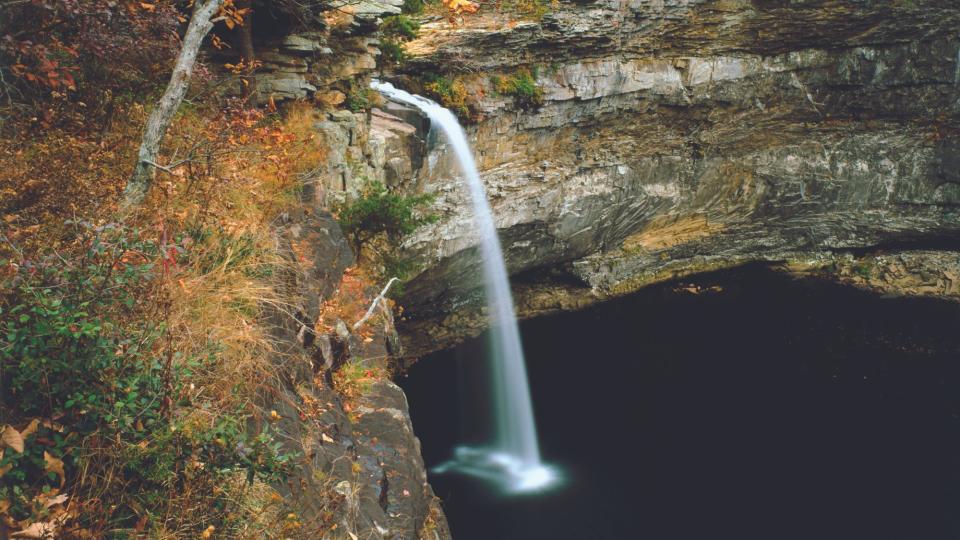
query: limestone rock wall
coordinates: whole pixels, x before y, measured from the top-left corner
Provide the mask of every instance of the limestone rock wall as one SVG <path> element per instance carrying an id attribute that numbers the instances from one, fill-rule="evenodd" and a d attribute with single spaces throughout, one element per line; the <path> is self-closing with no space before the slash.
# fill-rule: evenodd
<path id="1" fill-rule="evenodd" d="M 953 1 L 603 0 L 596 2 L 563 2 L 540 21 L 507 24 L 493 16 L 468 19 L 463 27 L 431 22 L 409 49 L 417 57 L 396 77 L 402 82 L 427 69 L 471 81 L 483 119 L 469 130 L 493 208 L 522 315 L 575 307 L 675 275 L 753 261 L 832 261 L 873 250 L 916 251 L 933 242 L 953 262 L 960 242 L 960 7 Z M 477 238 L 460 178 L 440 140 L 431 149 L 418 176 L 423 189 L 437 193 L 443 220 L 418 232 L 406 246 L 424 270 L 406 288 L 407 323 L 404 327 L 414 354 L 451 343 L 484 327 L 478 304 Z M 487 74 L 509 74 L 520 67 L 535 71 L 546 102 L 537 110 L 524 110 L 494 91 Z"/>
<path id="2" fill-rule="evenodd" d="M 951 0 L 602 0 L 561 3 L 541 20 L 517 22 L 484 13 L 457 26 L 441 21 L 429 23 L 407 50 L 415 57 L 395 77 L 401 84 L 428 71 L 466 78 L 482 119 L 468 129 L 495 214 L 521 317 L 578 308 L 675 276 L 764 260 L 791 272 L 823 274 L 889 294 L 922 294 L 960 298 L 960 7 Z M 301 320 L 311 322 L 346 264 L 335 225 L 319 209 L 374 179 L 404 190 L 435 192 L 441 220 L 410 236 L 404 248 L 422 270 L 406 287 L 404 321 L 397 321 L 409 356 L 448 346 L 487 325 L 479 298 L 478 241 L 467 197 L 451 155 L 415 112 L 384 102 L 365 112 L 339 111 L 351 79 L 363 85 L 376 65 L 375 18 L 398 10 L 394 0 L 350 6 L 357 11 L 323 29 L 283 34 L 258 49 L 265 68 L 257 77 L 261 99 L 313 98 L 328 107 L 317 111 L 313 124 L 329 160 L 306 176 L 306 210 L 290 216 L 282 231 L 292 246 L 311 246 L 313 255 L 293 284 L 301 292 Z M 312 462 L 290 487 L 290 498 L 320 521 L 334 520 L 363 538 L 449 537 L 442 514 L 428 486 L 402 392 L 386 380 L 377 383 L 350 414 L 330 389 L 313 381 L 316 362 L 327 362 L 322 336 L 307 344 L 299 327 L 286 329 L 299 359 L 275 400 L 286 433 L 310 452 Z M 488 75 L 508 75 L 523 67 L 535 72 L 545 103 L 536 109 L 520 109 L 511 97 L 497 95 Z M 387 355 L 397 355 L 391 321 L 384 321 L 370 341 L 340 336 L 352 355 L 376 368 Z M 314 423 L 299 421 L 297 408 L 313 402 L 325 410 Z M 317 499 L 332 487 L 335 501 Z"/>
<path id="3" fill-rule="evenodd" d="M 316 200 L 321 206 L 342 200 L 350 193 L 356 194 L 367 181 L 378 181 L 390 186 L 408 185 L 414 170 L 420 168 L 424 144 L 415 126 L 377 107 L 368 112 L 353 113 L 347 110 L 339 110 L 327 113 L 321 111 L 316 113 L 314 128 L 318 136 L 318 143 L 324 150 L 327 156 L 326 162 L 320 169 L 310 172 L 308 181 L 316 187 Z"/>
<path id="4" fill-rule="evenodd" d="M 335 0 L 328 2 L 275 2 L 271 0 L 253 0 L 252 13 L 246 22 L 251 28 L 255 61 L 253 101 L 263 104 L 271 100 L 276 103 L 287 100 L 310 99 L 333 108 L 343 104 L 347 93 L 358 88 L 357 84 L 376 68 L 379 54 L 377 28 L 382 17 L 401 13 L 402 0 Z M 207 51 L 214 64 L 224 69 L 239 64 L 241 46 L 236 32 L 226 32 L 221 40 L 225 45 Z M 247 90 L 242 85 L 236 91 Z"/>

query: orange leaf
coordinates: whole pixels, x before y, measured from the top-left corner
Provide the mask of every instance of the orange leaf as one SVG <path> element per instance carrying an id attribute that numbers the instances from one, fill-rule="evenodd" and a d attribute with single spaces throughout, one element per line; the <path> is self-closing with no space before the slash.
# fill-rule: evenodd
<path id="1" fill-rule="evenodd" d="M 449 9 L 455 13 L 476 13 L 479 9 L 479 5 L 469 0 L 444 0 L 443 2 Z"/>

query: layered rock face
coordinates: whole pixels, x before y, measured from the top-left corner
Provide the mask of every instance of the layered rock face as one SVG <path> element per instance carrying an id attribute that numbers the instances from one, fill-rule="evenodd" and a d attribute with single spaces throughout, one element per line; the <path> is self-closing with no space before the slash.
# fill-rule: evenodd
<path id="1" fill-rule="evenodd" d="M 252 0 L 252 16 L 247 20 L 256 68 L 254 76 L 248 81 L 252 88 L 242 85 L 232 91 L 250 91 L 250 101 L 261 104 L 297 99 L 310 99 L 327 108 L 333 108 L 346 103 L 349 93 L 363 91 L 363 86 L 359 82 L 376 68 L 379 54 L 377 31 L 382 17 L 399 14 L 404 0 L 334 0 L 327 2 Z M 223 34 L 222 42 L 234 45 L 216 47 L 206 51 L 212 65 L 218 65 L 223 72 L 231 71 L 238 75 L 250 67 L 241 65 L 243 45 L 237 31 Z"/>
<path id="2" fill-rule="evenodd" d="M 483 119 L 469 129 L 515 284 L 516 299 L 521 316 L 579 307 L 665 278 L 752 261 L 783 261 L 791 266 L 859 276 L 865 285 L 884 280 L 849 268 L 879 267 L 874 251 L 909 261 L 898 268 L 925 268 L 916 286 L 884 289 L 957 296 L 960 237 L 960 8 L 953 0 L 832 1 L 828 0 L 604 0 L 592 3 L 562 3 L 540 21 L 506 25 L 495 17 L 468 20 L 465 27 L 429 23 L 408 49 L 416 55 L 406 72 L 458 70 L 478 97 Z M 419 172 L 420 189 L 437 193 L 443 220 L 418 232 L 406 246 L 424 270 L 408 284 L 405 302 L 409 319 L 402 328 L 413 356 L 482 330 L 485 323 L 478 304 L 478 242 L 466 194 L 441 140 L 433 145 Z M 545 103 L 535 110 L 520 110 L 510 97 L 496 95 L 487 74 L 508 74 L 522 67 L 535 72 Z"/>
<path id="3" fill-rule="evenodd" d="M 285 269 L 290 306 L 296 308 L 296 318 L 285 311 L 275 313 L 275 338 L 280 349 L 275 359 L 280 374 L 264 393 L 262 406 L 277 413 L 273 428 L 289 451 L 300 455 L 285 484 L 277 487 L 302 526 L 284 533 L 296 538 L 358 538 L 400 540 L 416 539 L 439 540 L 451 538 L 446 520 L 428 481 L 418 442 L 412 428 L 407 400 L 402 390 L 386 376 L 391 357 L 400 348 L 391 312 L 384 309 L 358 330 L 338 320 L 334 332 L 315 331 L 312 322 L 318 320 L 322 306 L 343 283 L 344 272 L 355 260 L 333 216 L 310 204 L 292 208 L 280 218 L 276 231 L 278 241 L 291 262 Z M 341 394 L 333 383 L 335 373 L 349 364 L 366 372 L 361 390 L 349 395 Z"/>

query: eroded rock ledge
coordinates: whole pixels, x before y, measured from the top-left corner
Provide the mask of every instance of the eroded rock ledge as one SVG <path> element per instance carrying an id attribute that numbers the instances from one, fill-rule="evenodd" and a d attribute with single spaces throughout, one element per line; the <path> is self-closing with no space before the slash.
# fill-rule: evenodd
<path id="1" fill-rule="evenodd" d="M 879 2 L 810 0 L 801 2 L 664 0 L 564 4 L 540 21 L 506 26 L 484 18 L 457 29 L 434 22 L 410 48 L 417 56 L 406 71 L 458 69 L 473 84 L 484 118 L 470 130 L 515 284 L 521 316 L 579 307 L 668 277 L 755 261 L 784 262 L 844 275 L 844 268 L 875 264 L 865 254 L 876 252 L 900 261 L 904 273 L 920 267 L 938 274 L 936 286 L 900 286 L 903 280 L 861 283 L 892 292 L 956 295 L 957 250 L 960 245 L 960 44 L 956 32 L 960 6 L 948 1 Z M 421 189 L 436 193 L 444 220 L 419 232 L 406 246 L 424 270 L 406 287 L 407 320 L 402 327 L 413 355 L 454 342 L 483 328 L 478 300 L 477 239 L 465 193 L 442 142 L 431 148 L 417 177 Z M 546 102 L 536 111 L 517 110 L 510 98 L 497 96 L 484 73 L 508 73 L 520 67 L 534 68 Z"/>

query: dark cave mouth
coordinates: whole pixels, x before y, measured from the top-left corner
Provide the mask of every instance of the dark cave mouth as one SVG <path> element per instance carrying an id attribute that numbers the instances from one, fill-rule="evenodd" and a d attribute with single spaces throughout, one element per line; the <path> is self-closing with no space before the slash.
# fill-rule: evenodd
<path id="1" fill-rule="evenodd" d="M 960 304 L 932 299 L 892 299 L 817 279 L 795 279 L 757 264 L 666 283 L 585 310 L 525 321 L 521 326 L 541 445 L 546 460 L 563 466 L 567 479 L 564 489 L 537 497 L 501 498 L 469 478 L 432 474 L 430 479 L 445 508 L 456 539 L 685 538 L 734 535 L 741 538 L 954 538 L 960 529 L 960 407 Z M 489 435 L 484 336 L 419 360 L 400 381 L 408 395 L 413 421 L 428 468 L 444 462 L 457 445 L 481 442 Z"/>

